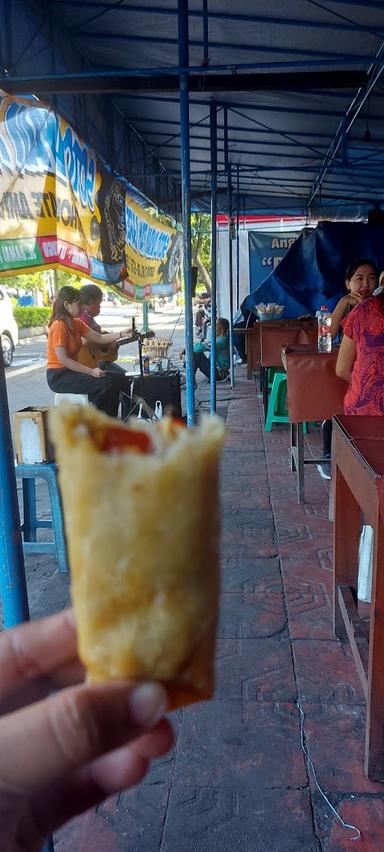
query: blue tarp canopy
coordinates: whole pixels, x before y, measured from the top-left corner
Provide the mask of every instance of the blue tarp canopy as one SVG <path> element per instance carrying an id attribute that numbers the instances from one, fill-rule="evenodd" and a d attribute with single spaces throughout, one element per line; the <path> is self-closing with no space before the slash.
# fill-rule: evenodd
<path id="1" fill-rule="evenodd" d="M 228 165 L 231 169 L 235 204 L 240 213 L 291 214 L 316 219 L 363 219 L 375 200 L 384 202 L 384 99 L 381 92 L 383 65 L 383 2 L 376 0 L 342 0 L 331 2 L 271 0 L 267 3 L 245 0 L 235 5 L 232 0 L 184 0 L 189 22 L 189 50 L 191 197 L 195 209 L 210 209 L 210 104 L 214 99 L 218 108 L 218 209 L 227 212 Z M 180 123 L 178 3 L 173 0 L 152 0 L 140 4 L 135 0 L 11 0 L 0 0 L 3 45 L 0 88 L 12 94 L 34 93 L 36 97 L 52 101 L 54 106 L 112 167 L 160 207 L 176 216 L 181 175 L 181 138 Z M 229 160 L 224 153 L 224 138 L 228 140 Z"/>
<path id="2" fill-rule="evenodd" d="M 322 222 L 314 229 L 306 228 L 291 247 L 277 267 L 243 302 L 241 308 L 245 318 L 255 311 L 255 305 L 262 302 L 276 302 L 285 306 L 284 318 L 292 318 L 304 314 L 313 314 L 325 303 L 332 310 L 339 299 L 345 292 L 345 271 L 350 261 L 356 257 L 371 258 L 377 265 L 380 271 L 384 269 L 384 226 L 358 223 L 344 223 Z"/>

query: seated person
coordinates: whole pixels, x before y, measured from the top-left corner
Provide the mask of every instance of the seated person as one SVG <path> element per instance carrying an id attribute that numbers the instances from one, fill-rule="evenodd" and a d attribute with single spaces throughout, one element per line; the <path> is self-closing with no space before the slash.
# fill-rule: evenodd
<path id="1" fill-rule="evenodd" d="M 132 333 L 130 329 L 103 335 L 91 328 L 79 319 L 80 309 L 80 299 L 79 290 L 68 285 L 60 289 L 54 304 L 48 330 L 47 381 L 50 388 L 56 393 L 86 394 L 92 404 L 109 415 L 116 417 L 118 412 L 120 393 L 127 391 L 127 381 L 124 371 L 120 371 L 121 375 L 117 373 L 108 373 L 99 366 L 92 368 L 79 362 L 78 357 L 84 339 L 99 346 L 103 344 L 112 344 Z"/>
<path id="2" fill-rule="evenodd" d="M 384 296 L 382 292 L 379 296 L 364 300 L 345 320 L 343 324 L 344 335 L 341 343 L 336 365 L 336 374 L 349 384 L 344 400 L 344 414 L 351 416 L 384 416 L 384 385 L 383 376 L 384 354 Z"/>
<path id="3" fill-rule="evenodd" d="M 94 284 L 85 285 L 79 290 L 81 307 L 80 318 L 87 326 L 103 336 L 103 349 L 105 341 L 105 334 L 102 330 L 96 319 L 100 312 L 103 293 L 100 287 Z M 122 418 L 124 421 L 131 411 L 130 396 L 130 382 L 123 368 L 114 362 L 118 355 L 118 347 L 114 342 L 108 346 L 108 352 L 113 360 L 106 360 L 102 358 L 98 361 L 98 366 L 103 370 L 109 373 L 115 373 L 119 374 L 122 381 L 124 376 L 125 389 L 121 396 Z"/>
<path id="4" fill-rule="evenodd" d="M 332 314 L 331 332 L 333 340 L 341 330 L 343 321 L 353 308 L 372 295 L 377 285 L 378 271 L 375 263 L 368 258 L 356 258 L 347 266 L 345 281 L 345 285 L 348 292 L 338 302 Z M 323 444 L 323 461 L 316 466 L 323 479 L 331 480 L 331 455 L 332 421 L 326 420 L 322 422 Z"/>
<path id="5" fill-rule="evenodd" d="M 80 312 L 80 319 L 90 328 L 99 334 L 103 335 L 102 341 L 103 349 L 106 342 L 106 335 L 102 330 L 95 318 L 99 315 L 101 307 L 101 303 L 103 295 L 101 288 L 96 285 L 85 285 L 79 290 L 81 311 Z M 111 360 L 100 360 L 98 364 L 103 370 L 117 372 L 125 374 L 125 370 Z M 115 342 L 108 345 L 108 350 L 114 359 L 118 357 L 118 346 Z M 133 332 L 129 331 L 127 336 Z"/>
<path id="6" fill-rule="evenodd" d="M 229 323 L 227 319 L 219 317 L 216 323 L 216 381 L 223 381 L 228 377 L 230 364 L 229 343 Z M 198 369 L 209 379 L 210 377 L 210 361 L 205 353 L 210 348 L 208 342 L 200 342 L 193 345 L 193 356 L 194 374 Z M 181 357 L 185 356 L 185 350 L 182 351 Z"/>

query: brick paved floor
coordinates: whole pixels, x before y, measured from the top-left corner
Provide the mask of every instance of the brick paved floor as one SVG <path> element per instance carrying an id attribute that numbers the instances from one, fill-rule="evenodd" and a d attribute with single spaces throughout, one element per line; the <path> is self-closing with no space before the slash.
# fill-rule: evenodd
<path id="1" fill-rule="evenodd" d="M 233 391 L 221 391 L 229 431 L 222 476 L 223 521 L 222 544 L 223 583 L 217 653 L 217 688 L 214 700 L 173 714 L 177 740 L 173 753 L 155 764 L 141 787 L 110 799 L 95 810 L 71 822 L 55 836 L 56 852 L 257 852 L 380 852 L 384 847 L 384 787 L 366 780 L 363 769 L 365 711 L 363 697 L 349 648 L 333 638 L 330 601 L 332 572 L 331 524 L 328 518 L 328 486 L 313 467 L 306 468 L 306 504 L 297 506 L 294 479 L 289 467 L 287 427 L 279 426 L 265 435 L 254 383 L 241 378 Z M 42 566 L 35 568 L 36 583 L 29 559 L 29 579 L 34 596 L 33 613 L 66 605 L 68 594 L 66 581 L 55 573 L 53 560 L 40 578 Z M 301 747 L 300 719 L 297 698 L 304 709 L 303 736 L 320 783 L 343 818 L 361 828 L 362 838 L 353 842 L 351 830 L 343 829 L 318 791 Z M 307 452 L 319 450 L 320 436 L 314 429 L 307 438 Z"/>

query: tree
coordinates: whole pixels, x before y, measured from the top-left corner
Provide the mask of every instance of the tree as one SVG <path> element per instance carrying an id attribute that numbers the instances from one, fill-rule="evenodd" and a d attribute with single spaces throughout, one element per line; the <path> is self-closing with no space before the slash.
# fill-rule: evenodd
<path id="1" fill-rule="evenodd" d="M 192 247 L 192 265 L 197 266 L 198 270 L 198 284 L 201 283 L 207 291 L 211 292 L 212 285 L 211 276 L 211 219 L 210 215 L 193 213 L 191 217 Z"/>
<path id="2" fill-rule="evenodd" d="M 50 268 L 36 272 L 24 273 L 0 278 L 1 285 L 10 289 L 25 290 L 40 290 L 44 291 L 49 286 L 53 287 L 53 278 L 57 284 L 55 284 L 56 290 L 65 285 L 82 286 L 83 281 L 80 277 L 70 272 L 63 270 L 54 270 Z"/>

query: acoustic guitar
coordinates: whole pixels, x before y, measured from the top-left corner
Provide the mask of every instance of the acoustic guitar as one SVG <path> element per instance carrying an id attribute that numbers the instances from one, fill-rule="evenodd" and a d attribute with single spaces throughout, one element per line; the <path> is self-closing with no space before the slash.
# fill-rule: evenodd
<path id="1" fill-rule="evenodd" d="M 137 340 L 137 334 L 134 330 L 131 336 L 125 337 L 120 339 L 114 343 L 106 344 L 105 346 L 92 344 L 82 346 L 79 352 L 77 359 L 80 363 L 88 367 L 93 368 L 97 367 L 100 361 L 104 361 L 113 362 L 117 360 L 119 347 Z"/>

